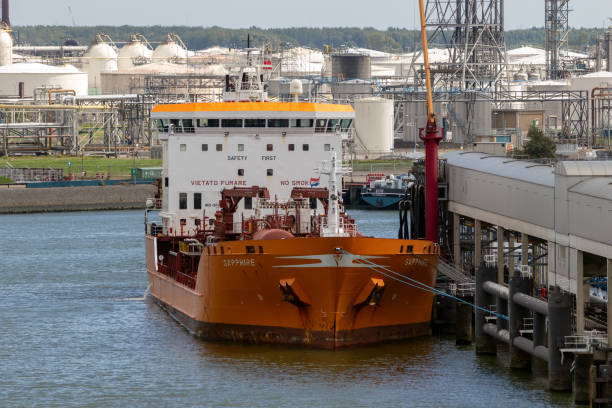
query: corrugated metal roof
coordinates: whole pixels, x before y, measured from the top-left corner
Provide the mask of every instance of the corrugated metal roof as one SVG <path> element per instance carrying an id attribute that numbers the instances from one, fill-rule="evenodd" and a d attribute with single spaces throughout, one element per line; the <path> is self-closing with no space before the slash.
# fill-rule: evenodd
<path id="1" fill-rule="evenodd" d="M 445 153 L 443 158 L 446 158 L 449 165 L 460 167 L 513 179 L 519 180 L 550 187 L 554 186 L 554 168 L 550 165 L 542 165 L 527 161 L 518 160 L 506 157 L 493 156 L 477 152 L 454 151 Z"/>
<path id="2" fill-rule="evenodd" d="M 579 183 L 575 186 L 570 189 L 569 191 L 577 193 L 607 200 L 612 201 L 612 177 L 598 177 L 586 180 Z"/>

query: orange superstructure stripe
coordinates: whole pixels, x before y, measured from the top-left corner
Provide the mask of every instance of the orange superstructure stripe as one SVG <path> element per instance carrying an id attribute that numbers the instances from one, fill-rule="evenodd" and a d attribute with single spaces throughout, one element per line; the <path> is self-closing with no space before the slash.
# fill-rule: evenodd
<path id="1" fill-rule="evenodd" d="M 301 112 L 343 112 L 350 113 L 354 112 L 352 106 L 347 105 L 320 103 L 290 102 L 213 102 L 209 103 L 193 103 L 171 104 L 157 105 L 153 107 L 153 112 L 230 112 L 253 111 Z"/>

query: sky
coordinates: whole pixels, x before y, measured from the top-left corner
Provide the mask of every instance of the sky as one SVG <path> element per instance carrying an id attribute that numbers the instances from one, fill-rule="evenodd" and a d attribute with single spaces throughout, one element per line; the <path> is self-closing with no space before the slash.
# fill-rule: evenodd
<path id="1" fill-rule="evenodd" d="M 161 25 L 218 26 L 230 28 L 245 28 L 253 26 L 269 28 L 292 27 L 296 26 L 323 27 L 351 26 L 384 29 L 388 27 L 418 28 L 418 0 L 310 0 L 306 1 L 284 0 L 233 0 L 229 1 L 191 0 L 10 0 L 11 22 L 15 26 L 32 25 L 72 25 L 74 20 L 75 25 Z M 612 0 L 570 0 L 570 27 L 600 27 L 611 24 L 607 17 L 612 17 Z M 544 25 L 544 0 L 505 0 L 505 11 L 506 29 L 528 28 L 533 26 L 540 27 Z"/>

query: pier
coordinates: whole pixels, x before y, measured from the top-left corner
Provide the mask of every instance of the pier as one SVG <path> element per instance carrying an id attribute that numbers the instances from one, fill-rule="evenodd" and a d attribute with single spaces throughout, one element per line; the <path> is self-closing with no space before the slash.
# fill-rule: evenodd
<path id="1" fill-rule="evenodd" d="M 608 375 L 612 341 L 612 320 L 607 315 L 611 299 L 590 295 L 591 280 L 610 282 L 612 271 L 612 161 L 562 161 L 555 164 L 530 162 L 472 152 L 453 152 L 445 155 L 440 167 L 448 187 L 448 195 L 442 198 L 443 254 L 447 259 L 439 269 L 447 292 L 474 301 L 475 310 L 457 302 L 454 312 L 448 312 L 452 305 L 439 300 L 437 311 L 440 324 L 455 329 L 458 345 L 474 341 L 477 354 L 495 354 L 500 344 L 508 348 L 509 368 L 514 369 L 530 369 L 547 372 L 549 390 L 572 391 L 575 403 L 605 406 L 612 401 L 612 377 Z M 412 204 L 418 201 L 419 185 Z M 469 324 L 462 322 L 473 322 L 473 333 Z"/>

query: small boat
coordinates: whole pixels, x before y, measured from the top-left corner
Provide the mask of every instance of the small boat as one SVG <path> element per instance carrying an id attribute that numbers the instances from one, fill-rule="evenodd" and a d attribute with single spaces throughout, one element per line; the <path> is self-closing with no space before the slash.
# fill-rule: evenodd
<path id="1" fill-rule="evenodd" d="M 367 184 L 362 188 L 361 197 L 363 201 L 371 206 L 381 209 L 392 209 L 396 207 L 398 203 L 407 193 L 407 189 L 411 186 L 414 181 L 414 177 L 410 173 L 397 176 L 391 175 L 384 176 L 372 175 L 368 175 L 367 180 Z"/>

